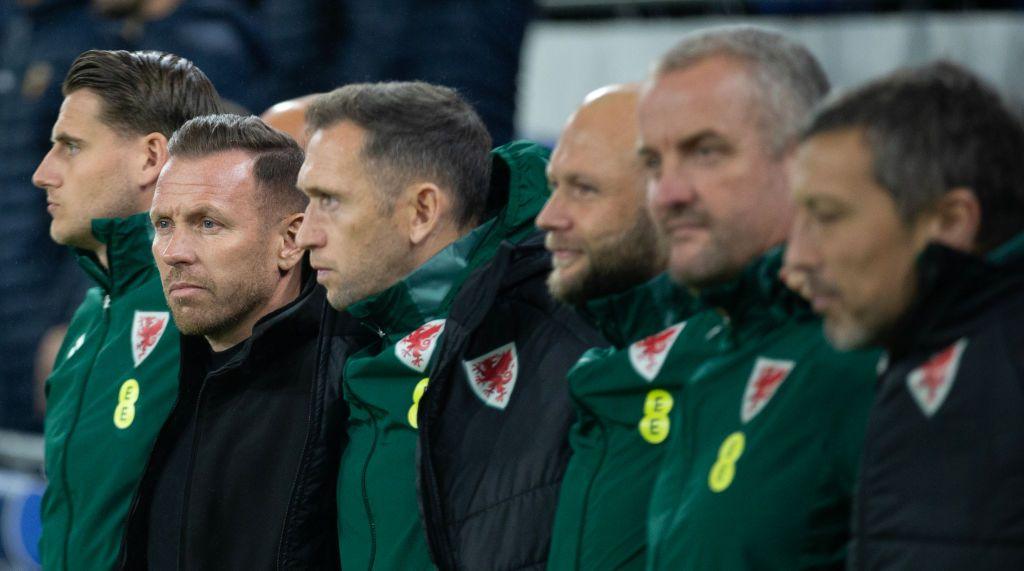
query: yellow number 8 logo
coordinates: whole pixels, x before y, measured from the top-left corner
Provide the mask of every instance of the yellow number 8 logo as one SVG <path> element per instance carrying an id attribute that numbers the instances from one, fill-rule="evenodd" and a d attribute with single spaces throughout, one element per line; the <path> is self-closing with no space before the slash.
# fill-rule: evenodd
<path id="1" fill-rule="evenodd" d="M 418 409 L 419 403 L 427 387 L 430 378 L 424 378 L 418 382 L 413 391 L 413 403 L 408 412 L 407 418 L 411 427 L 418 430 Z"/>
<path id="2" fill-rule="evenodd" d="M 727 489 L 734 480 L 736 469 L 736 463 L 743 454 L 745 447 L 745 435 L 741 432 L 734 432 L 725 438 L 719 449 L 717 460 L 709 472 L 708 483 L 711 492 L 719 493 Z"/>
<path id="3" fill-rule="evenodd" d="M 134 420 L 136 412 L 135 404 L 139 397 L 139 384 L 137 380 L 133 379 L 129 379 L 122 384 L 118 395 L 119 400 L 113 415 L 113 421 L 115 426 L 119 429 L 124 430 L 131 426 Z"/>
<path id="4" fill-rule="evenodd" d="M 670 421 L 668 415 L 674 404 L 673 398 L 669 392 L 661 389 L 655 389 L 648 392 L 644 405 L 644 415 L 639 424 L 638 429 L 642 437 L 651 444 L 659 444 L 667 438 L 670 430 Z"/>

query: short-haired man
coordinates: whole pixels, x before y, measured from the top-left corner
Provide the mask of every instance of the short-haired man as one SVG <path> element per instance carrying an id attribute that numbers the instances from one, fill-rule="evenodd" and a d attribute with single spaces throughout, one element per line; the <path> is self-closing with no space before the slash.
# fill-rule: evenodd
<path id="1" fill-rule="evenodd" d="M 286 565 L 320 569 L 337 566 L 331 486 L 336 475 L 324 449 L 322 431 L 336 430 L 337 419 L 323 423 L 323 387 L 313 384 L 323 294 L 295 241 L 308 200 L 294 185 L 304 156 L 296 141 L 253 117 L 218 115 L 192 119 L 174 134 L 169 144 L 170 158 L 158 180 L 150 215 L 156 233 L 152 247 L 170 309 L 182 335 L 179 401 L 159 435 L 130 514 L 121 568 L 175 569 L 179 568 L 254 569 Z"/>
<path id="2" fill-rule="evenodd" d="M 339 538 L 343 568 L 419 569 L 434 568 L 519 568 L 544 565 L 558 490 L 569 454 L 566 436 L 573 415 L 563 376 L 583 350 L 601 340 L 567 308 L 556 305 L 545 289 L 551 262 L 532 223 L 546 197 L 544 173 L 546 153 L 532 144 L 512 143 L 489 154 L 490 139 L 478 115 L 453 90 L 420 82 L 347 85 L 316 100 L 307 116 L 311 137 L 298 185 L 312 198 L 298 240 L 307 249 L 332 306 L 353 316 L 375 337 L 339 360 L 333 329 L 322 344 L 331 349 L 327 374 L 341 377 L 350 415 L 338 483 Z"/>
<path id="3" fill-rule="evenodd" d="M 170 318 L 150 251 L 150 226 L 144 213 L 149 207 L 156 179 L 167 158 L 166 142 L 175 129 L 191 117 L 216 112 L 221 108 L 215 89 L 203 73 L 189 61 L 169 53 L 90 50 L 77 57 L 61 86 L 65 98 L 53 129 L 53 145 L 33 175 L 33 183 L 46 191 L 53 241 L 71 246 L 84 270 L 96 282 L 72 320 L 46 388 L 48 401 L 45 427 L 47 488 L 42 505 L 41 563 L 48 569 L 110 569 L 114 564 L 130 502 L 155 437 L 174 401 L 177 387 L 178 334 Z"/>
<path id="4" fill-rule="evenodd" d="M 669 276 L 692 291 L 700 308 L 665 339 L 672 345 L 658 359 L 662 370 L 683 377 L 678 399 L 650 398 L 647 418 L 668 420 L 665 459 L 651 495 L 647 567 L 655 569 L 787 569 L 840 566 L 844 558 L 855 475 L 877 357 L 870 354 L 840 355 L 828 345 L 812 312 L 776 278 L 781 261 L 780 245 L 788 234 L 792 213 L 786 170 L 792 139 L 810 110 L 828 88 L 824 73 L 807 49 L 775 33 L 747 26 L 709 30 L 687 37 L 661 58 L 639 104 L 640 152 L 648 169 L 650 206 L 657 226 L 669 242 Z M 655 304 L 651 311 L 670 310 Z"/>
<path id="5" fill-rule="evenodd" d="M 553 296 L 580 308 L 586 317 L 601 327 L 614 348 L 588 350 L 566 377 L 579 416 L 569 436 L 573 451 L 560 494 L 549 569 L 603 569 L 642 568 L 646 534 L 646 508 L 662 452 L 659 435 L 637 429 L 645 416 L 645 401 L 649 394 L 664 394 L 678 376 L 660 375 L 657 369 L 644 367 L 635 350 L 626 349 L 632 341 L 670 326 L 649 309 L 650 296 L 675 289 L 663 277 L 647 287 L 636 287 L 665 270 L 665 248 L 646 207 L 646 181 L 642 164 L 636 152 L 638 84 L 606 87 L 592 93 L 570 118 L 553 153 L 547 172 L 552 195 L 537 218 L 537 226 L 546 231 L 546 245 L 553 255 L 553 269 L 548 281 Z M 656 421 L 652 426 L 656 432 L 663 426 Z"/>
<path id="6" fill-rule="evenodd" d="M 1020 518 L 1024 505 L 1024 392 L 1024 355 L 1020 350 L 1024 319 L 1024 128 L 996 92 L 968 71 L 947 62 L 893 73 L 847 93 L 821 108 L 803 134 L 794 165 L 793 190 L 799 209 L 786 266 L 806 274 L 806 289 L 816 311 L 823 314 L 826 334 L 838 348 L 881 346 L 888 355 L 867 432 L 856 504 L 851 569 L 1024 569 L 1024 530 Z"/>

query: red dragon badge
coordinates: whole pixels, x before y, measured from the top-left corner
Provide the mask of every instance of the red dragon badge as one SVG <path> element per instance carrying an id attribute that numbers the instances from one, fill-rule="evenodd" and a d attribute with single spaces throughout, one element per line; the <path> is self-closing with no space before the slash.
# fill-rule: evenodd
<path id="1" fill-rule="evenodd" d="M 753 419 L 768 403 L 788 376 L 795 365 L 793 361 L 778 360 L 758 357 L 753 370 L 748 380 L 741 408 L 741 421 L 746 423 Z"/>
<path id="2" fill-rule="evenodd" d="M 427 367 L 438 340 L 443 331 L 445 324 L 445 319 L 438 319 L 426 323 L 404 337 L 399 341 L 395 348 L 396 357 L 405 364 L 418 372 L 424 372 Z"/>
<path id="3" fill-rule="evenodd" d="M 672 346 L 687 323 L 682 322 L 634 343 L 629 348 L 629 358 L 635 370 L 648 382 L 652 382 L 660 371 Z"/>
<path id="4" fill-rule="evenodd" d="M 164 333 L 169 320 L 169 312 L 136 311 L 134 315 L 131 336 L 132 354 L 136 368 L 149 356 L 156 346 Z"/>
<path id="5" fill-rule="evenodd" d="M 503 410 L 507 407 L 517 379 L 518 363 L 516 348 L 514 342 L 502 346 L 475 359 L 463 363 L 472 389 L 477 396 L 489 406 Z"/>
<path id="6" fill-rule="evenodd" d="M 940 352 L 934 355 L 926 362 L 909 373 L 906 378 L 907 386 L 914 399 L 927 417 L 933 416 L 941 406 L 949 393 L 957 374 L 962 354 L 967 345 L 967 339 L 963 338 Z"/>

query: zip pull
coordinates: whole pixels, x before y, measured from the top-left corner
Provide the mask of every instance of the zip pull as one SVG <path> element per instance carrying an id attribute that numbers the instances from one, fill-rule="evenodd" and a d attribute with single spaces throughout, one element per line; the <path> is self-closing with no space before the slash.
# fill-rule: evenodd
<path id="1" fill-rule="evenodd" d="M 108 294 L 104 296 L 103 304 L 102 306 L 104 310 L 109 309 L 110 304 L 111 300 L 109 294 Z"/>

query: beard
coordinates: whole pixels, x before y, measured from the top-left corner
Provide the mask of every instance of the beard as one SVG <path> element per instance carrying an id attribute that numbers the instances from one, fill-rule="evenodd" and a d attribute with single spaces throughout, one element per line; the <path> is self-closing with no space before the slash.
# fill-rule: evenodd
<path id="1" fill-rule="evenodd" d="M 175 323 L 179 331 L 184 335 L 199 335 L 215 339 L 234 330 L 237 326 L 261 307 L 265 305 L 273 294 L 273 284 L 265 280 L 259 280 L 257 275 L 249 275 L 233 284 L 227 284 L 222 287 L 201 276 L 189 275 L 174 266 L 164 281 L 164 288 Z M 198 299 L 173 299 L 167 296 L 167 289 L 169 282 L 183 280 L 204 288 Z"/>
<path id="2" fill-rule="evenodd" d="M 604 297 L 627 290 L 652 278 L 664 269 L 666 252 L 665 246 L 646 211 L 638 211 L 635 224 L 622 234 L 604 238 L 584 249 L 587 265 L 576 277 L 563 276 L 559 268 L 555 268 L 548 277 L 547 284 L 554 299 L 573 305 L 578 305 L 590 300 Z"/>

